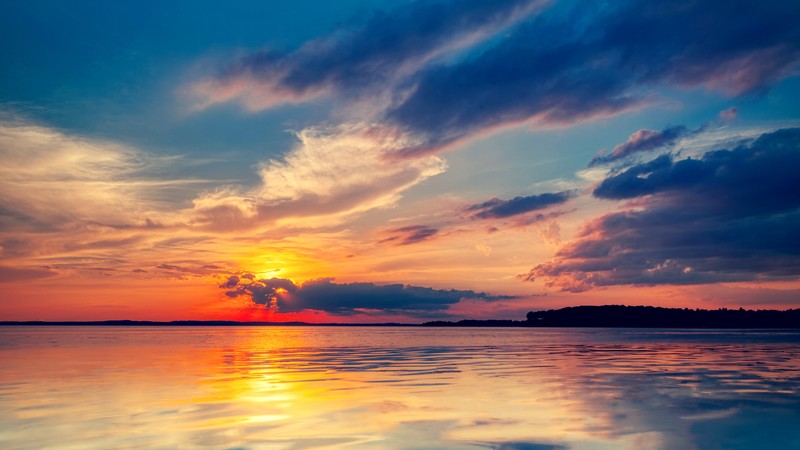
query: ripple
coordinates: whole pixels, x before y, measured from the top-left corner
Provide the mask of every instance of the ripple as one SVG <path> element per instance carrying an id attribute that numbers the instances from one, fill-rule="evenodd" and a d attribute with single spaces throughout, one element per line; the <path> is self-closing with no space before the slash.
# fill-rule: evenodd
<path id="1" fill-rule="evenodd" d="M 581 330 L 370 328 L 268 328 L 236 329 L 99 329 L 94 328 L 34 329 L 30 333 L 0 328 L 0 401 L 0 448 L 44 448 L 75 441 L 77 447 L 111 448 L 204 446 L 210 448 L 406 448 L 409 442 L 440 449 L 619 448 L 702 448 L 711 441 L 717 448 L 789 448 L 800 439 L 796 424 L 800 422 L 800 333 L 780 332 Z"/>

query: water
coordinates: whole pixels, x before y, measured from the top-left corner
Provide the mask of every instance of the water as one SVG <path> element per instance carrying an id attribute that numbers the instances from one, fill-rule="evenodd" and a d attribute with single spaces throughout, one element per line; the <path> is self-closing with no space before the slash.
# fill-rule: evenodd
<path id="1" fill-rule="evenodd" d="M 800 333 L 788 331 L 685 331 L 677 330 L 353 328 L 311 327 L 183 328 L 133 327 L 0 327 L 0 449 L 44 448 L 381 449 L 491 449 L 514 450 L 593 449 L 800 449 Z"/>

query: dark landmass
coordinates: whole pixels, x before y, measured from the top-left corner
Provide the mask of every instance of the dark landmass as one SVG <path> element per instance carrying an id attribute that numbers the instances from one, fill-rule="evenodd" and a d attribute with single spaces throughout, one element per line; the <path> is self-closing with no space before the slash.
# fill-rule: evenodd
<path id="1" fill-rule="evenodd" d="M 769 310 L 721 309 L 713 310 L 670 308 L 639 306 L 605 305 L 607 306 L 581 306 L 542 311 L 532 311 L 527 314 L 527 320 L 508 320 L 490 319 L 486 320 L 434 321 L 421 324 L 430 327 L 602 327 L 625 328 L 737 328 L 752 329 L 775 328 L 800 328 L 800 309 L 784 310 Z M 396 323 L 318 323 L 296 322 L 253 322 L 185 320 L 164 322 L 152 321 L 117 320 L 105 321 L 60 321 L 56 322 L 34 321 L 0 321 L 0 326 L 191 326 L 325 326 L 329 327 L 346 326 L 370 327 L 379 326 L 412 327 L 421 325 Z"/>
<path id="2" fill-rule="evenodd" d="M 642 306 L 606 305 L 608 306 L 585 306 L 569 307 L 556 310 L 529 312 L 525 321 L 500 320 L 464 320 L 456 322 L 438 321 L 424 323 L 423 326 L 456 327 L 587 327 L 672 328 L 800 328 L 800 309 L 786 310 L 752 310 L 723 308 L 716 310 L 669 308 Z"/>

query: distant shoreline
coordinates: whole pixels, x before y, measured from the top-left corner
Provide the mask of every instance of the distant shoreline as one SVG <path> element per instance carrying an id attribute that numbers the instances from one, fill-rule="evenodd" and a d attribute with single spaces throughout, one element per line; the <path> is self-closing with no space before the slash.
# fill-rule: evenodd
<path id="1" fill-rule="evenodd" d="M 583 306 L 569 307 L 553 310 L 529 312 L 525 321 L 501 320 L 464 320 L 456 322 L 439 321 L 425 323 L 424 326 L 447 327 L 491 326 L 496 327 L 530 327 L 535 328 L 548 327 L 603 328 L 657 328 L 711 329 L 800 329 L 800 309 L 778 310 L 752 310 L 723 308 L 714 310 L 641 306 L 605 305 L 603 306 Z"/>
<path id="2" fill-rule="evenodd" d="M 556 327 L 593 328 L 673 328 L 698 329 L 800 329 L 800 309 L 778 310 L 752 310 L 723 308 L 715 310 L 669 308 L 641 306 L 606 305 L 568 307 L 555 310 L 529 312 L 524 320 L 502 320 L 498 319 L 449 321 L 435 321 L 418 324 L 396 323 L 329 323 L 287 322 L 251 322 L 208 320 L 147 321 L 131 320 L 77 321 L 0 321 L 0 326 L 100 326 L 104 327 L 123 326 L 178 327 L 195 326 L 220 326 L 233 327 L 278 326 L 361 327 L 498 327 L 533 328 Z"/>

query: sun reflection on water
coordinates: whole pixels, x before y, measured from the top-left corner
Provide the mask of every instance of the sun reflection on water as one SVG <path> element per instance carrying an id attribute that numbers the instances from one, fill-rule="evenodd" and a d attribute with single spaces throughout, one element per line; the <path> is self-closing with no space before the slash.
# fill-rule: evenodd
<path id="1" fill-rule="evenodd" d="M 587 330 L 344 328 L 6 328 L 0 329 L 0 356 L 5 363 L 0 369 L 0 448 L 187 448 L 412 448 L 525 450 L 530 449 L 749 448 L 790 448 L 800 441 L 795 425 L 800 417 L 800 350 L 798 334 L 699 335 Z"/>

